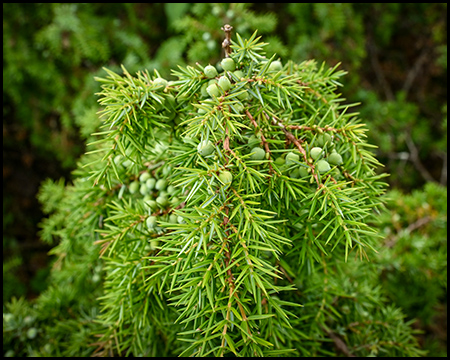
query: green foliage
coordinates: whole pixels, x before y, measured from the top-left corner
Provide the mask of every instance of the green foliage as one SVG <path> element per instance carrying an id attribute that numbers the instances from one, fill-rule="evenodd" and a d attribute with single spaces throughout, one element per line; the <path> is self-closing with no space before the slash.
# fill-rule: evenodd
<path id="1" fill-rule="evenodd" d="M 384 242 L 385 247 L 376 261 L 381 265 L 378 269 L 381 278 L 390 298 L 398 305 L 402 307 L 411 318 L 416 318 L 426 325 L 431 323 L 440 305 L 447 304 L 447 189 L 429 182 L 422 191 L 418 190 L 407 196 L 396 189 L 389 193 L 388 209 L 383 214 L 380 226 L 386 234 Z"/>
<path id="2" fill-rule="evenodd" d="M 446 4 L 279 4 L 268 12 L 262 4 L 169 3 L 165 4 L 33 4 L 4 4 L 4 113 L 8 123 L 26 127 L 32 144 L 72 166 L 82 146 L 74 146 L 76 130 L 90 143 L 90 153 L 81 158 L 72 183 L 45 181 L 38 196 L 48 216 L 42 222 L 41 239 L 57 246 L 50 252 L 55 261 L 47 290 L 31 304 L 22 299 L 5 302 L 12 295 L 22 295 L 14 271 L 23 260 L 19 255 L 4 263 L 4 348 L 7 356 L 178 355 L 422 356 L 412 324 L 417 319 L 428 327 L 446 304 L 446 189 L 430 184 L 408 196 L 398 191 L 384 194 L 384 175 L 379 173 L 379 159 L 391 175 L 386 181 L 406 189 L 415 189 L 426 180 L 446 184 L 446 92 L 440 79 L 446 79 Z M 230 22 L 238 33 L 232 55 L 237 67 L 223 73 L 220 27 Z M 446 345 L 431 343 L 429 355 L 446 355 Z M 205 90 L 222 75 L 230 81 L 209 92 Z M 220 76 L 205 77 L 204 65 L 214 65 Z M 100 118 L 92 93 L 98 92 L 103 110 Z M 268 43 L 259 44 L 252 33 L 256 27 Z M 315 146 L 324 150 L 316 159 L 310 152 Z M 337 70 L 340 61 L 349 74 Z M 387 209 L 374 213 L 387 200 Z M 8 146 L 16 145 L 6 136 Z"/>
<path id="3" fill-rule="evenodd" d="M 412 178 L 403 176 L 393 177 L 390 181 L 407 189 L 422 185 L 423 171 L 417 168 L 418 161 L 404 160 L 402 153 L 412 152 L 401 138 L 394 143 L 378 134 L 388 134 L 383 127 L 388 122 L 393 129 L 401 128 L 411 132 L 412 143 L 421 150 L 422 142 L 427 149 L 418 153 L 420 162 L 425 165 L 442 163 L 447 139 L 442 126 L 446 97 L 441 79 L 446 79 L 446 23 L 443 15 L 446 11 L 446 4 L 338 4 L 333 3 L 260 5 L 247 3 L 192 3 L 91 5 L 70 3 L 66 4 L 36 4 L 28 7 L 18 4 L 4 4 L 4 110 L 9 124 L 16 122 L 26 130 L 32 143 L 46 155 L 53 154 L 66 166 L 73 167 L 83 145 L 77 138 L 77 128 L 81 129 L 82 138 L 87 140 L 99 124 L 95 104 L 90 94 L 99 90 L 92 78 L 100 75 L 103 65 L 117 72 L 123 63 L 131 73 L 141 68 L 156 69 L 166 78 L 170 78 L 169 69 L 181 65 L 210 62 L 220 70 L 222 33 L 219 28 L 227 23 L 233 24 L 234 30 L 248 38 L 254 29 L 265 35 L 269 45 L 265 48 L 268 58 L 273 54 L 299 62 L 314 59 L 332 66 L 340 62 L 350 72 L 343 92 L 350 102 L 363 102 L 362 115 L 367 121 L 372 142 L 381 146 L 376 155 L 387 165 L 387 171 L 392 174 L 402 173 L 404 167 L 417 173 Z M 444 183 L 436 165 L 425 178 Z M 409 119 L 401 116 L 403 106 L 417 108 Z M 416 80 L 420 75 L 423 79 L 421 87 Z M 395 111 L 382 110 L 387 106 Z M 410 44 L 419 44 L 412 49 Z M 167 31 L 161 31 L 168 24 Z"/>
<path id="4" fill-rule="evenodd" d="M 225 71 L 210 79 L 202 65 L 180 67 L 172 72 L 176 81 L 162 82 L 159 72 L 140 71 L 134 77 L 123 67 L 123 77 L 107 69 L 108 77 L 96 79 L 103 85 L 100 94 L 102 127 L 74 173 L 73 185 L 47 182 L 41 189 L 40 200 L 47 202 L 50 218 L 42 223 L 47 239 L 58 236 L 60 243 L 50 252 L 57 257 L 49 288 L 37 300 L 34 311 L 41 316 L 29 328 L 13 321 L 20 312 L 34 314 L 21 299 L 6 306 L 6 345 L 17 355 L 44 353 L 61 356 L 87 355 L 204 356 L 267 356 L 290 355 L 317 356 L 355 355 L 421 356 L 413 331 L 400 309 L 388 305 L 373 266 L 361 259 L 373 256 L 379 240 L 376 229 L 369 225 L 381 205 L 380 196 L 385 192 L 384 174 L 375 174 L 379 164 L 365 139 L 365 127 L 335 91 L 344 72 L 309 61 L 270 67 L 276 56 L 266 57 L 256 32 L 246 41 L 237 34 L 230 55 L 244 76 Z M 343 163 L 318 172 L 319 163 L 307 154 L 320 144 L 325 158 L 334 150 L 342 154 Z M 201 93 L 202 86 L 222 76 L 229 77 L 230 88 L 210 97 Z M 32 344 L 46 344 L 50 346 L 21 348 L 25 332 Z M 252 151 L 259 142 L 265 157 L 254 159 Z M 307 176 L 292 176 L 294 169 L 307 168 Z M 275 157 L 289 157 L 289 162 L 274 162 Z"/>
<path id="5" fill-rule="evenodd" d="M 389 184 L 409 190 L 422 187 L 425 181 L 433 181 L 446 185 L 446 105 L 447 101 L 446 84 L 441 81 L 447 78 L 446 51 L 446 4 L 324 4 L 297 4 L 287 6 L 292 20 L 286 28 L 291 51 L 289 55 L 295 61 L 311 59 L 325 60 L 332 65 L 340 62 L 350 74 L 346 81 L 343 95 L 351 101 L 364 103 L 359 109 L 369 128 L 369 141 L 378 145 L 377 156 L 386 166 L 386 171 L 391 174 Z"/>
<path id="6" fill-rule="evenodd" d="M 3 4 L 3 13 L 5 23 L 3 37 L 4 80 L 3 89 L 6 102 L 5 112 L 10 122 L 18 122 L 30 135 L 30 143 L 45 154 L 52 154 L 67 167 L 74 167 L 76 158 L 82 151 L 82 147 L 77 137 L 77 126 L 82 128 L 81 134 L 87 138 L 99 124 L 98 117 L 94 116 L 96 105 L 90 94 L 98 90 L 98 84 L 92 81 L 93 74 L 108 62 L 119 62 L 131 67 L 139 63 L 148 63 L 148 47 L 144 40 L 129 23 L 128 19 L 111 21 L 120 13 L 134 11 L 131 4 L 125 4 L 118 6 L 109 6 L 107 12 L 101 5 L 69 4 L 36 4 L 25 6 L 21 4 Z M 146 32 L 152 27 L 153 23 L 149 23 Z"/>

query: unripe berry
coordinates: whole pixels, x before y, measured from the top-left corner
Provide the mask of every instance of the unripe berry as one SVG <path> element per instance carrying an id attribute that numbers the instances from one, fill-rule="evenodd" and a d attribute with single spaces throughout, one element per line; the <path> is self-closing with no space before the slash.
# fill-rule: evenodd
<path id="1" fill-rule="evenodd" d="M 225 184 L 231 183 L 233 179 L 233 175 L 228 171 L 224 171 L 220 173 L 219 176 L 220 181 Z"/>
<path id="2" fill-rule="evenodd" d="M 299 169 L 300 177 L 305 177 L 309 175 L 309 171 L 308 170 L 306 167 L 301 166 Z"/>
<path id="3" fill-rule="evenodd" d="M 343 160 L 341 155 L 335 151 L 333 151 L 328 157 L 328 162 L 333 165 L 339 165 L 343 163 Z"/>
<path id="4" fill-rule="evenodd" d="M 129 189 L 130 193 L 133 194 L 137 192 L 139 188 L 140 185 L 138 181 L 134 181 L 130 184 Z"/>
<path id="5" fill-rule="evenodd" d="M 211 141 L 207 140 L 204 140 L 199 143 L 197 147 L 198 153 L 202 156 L 207 156 L 213 153 L 215 149 L 215 148 Z"/>
<path id="6" fill-rule="evenodd" d="M 300 176 L 300 170 L 299 168 L 295 168 L 290 172 L 289 176 L 292 178 L 299 178 Z"/>
<path id="7" fill-rule="evenodd" d="M 167 181 L 164 179 L 160 179 L 156 182 L 155 187 L 156 189 L 161 191 L 165 189 L 167 185 Z"/>
<path id="8" fill-rule="evenodd" d="M 240 79 L 244 78 L 244 73 L 240 70 L 235 70 L 233 74 Z"/>
<path id="9" fill-rule="evenodd" d="M 228 91 L 231 87 L 231 83 L 229 79 L 225 76 L 221 76 L 218 81 L 218 85 L 224 90 L 222 91 Z"/>
<path id="10" fill-rule="evenodd" d="M 277 157 L 279 158 L 276 158 L 274 162 L 275 162 L 276 165 L 281 166 L 285 164 L 285 160 L 281 157 Z"/>
<path id="11" fill-rule="evenodd" d="M 247 100 L 250 96 L 247 91 L 244 91 L 244 92 L 238 95 L 237 98 L 240 100 Z"/>
<path id="12" fill-rule="evenodd" d="M 282 65 L 280 61 L 273 61 L 269 66 L 268 72 L 277 72 L 281 70 L 282 70 Z"/>
<path id="13" fill-rule="evenodd" d="M 313 147 L 310 151 L 310 155 L 312 159 L 316 160 L 320 158 L 323 152 L 323 151 L 321 147 Z"/>
<path id="14" fill-rule="evenodd" d="M 163 86 L 164 89 L 168 84 L 167 80 L 163 78 L 157 78 L 155 79 L 154 79 L 153 83 L 155 84 L 153 85 L 158 85 Z"/>
<path id="15" fill-rule="evenodd" d="M 263 160 L 265 157 L 265 153 L 264 149 L 257 147 L 256 147 L 251 150 L 251 153 L 253 153 L 250 158 L 253 160 Z"/>
<path id="16" fill-rule="evenodd" d="M 116 155 L 114 158 L 114 163 L 117 165 L 121 165 L 122 157 L 122 155 Z"/>
<path id="17" fill-rule="evenodd" d="M 328 162 L 327 161 L 322 159 L 323 160 L 319 160 L 316 164 L 317 168 L 320 174 L 325 173 L 331 169 L 331 168 Z"/>
<path id="18" fill-rule="evenodd" d="M 210 65 L 209 65 L 205 67 L 204 70 L 205 75 L 209 78 L 213 78 L 217 76 L 218 76 L 218 74 L 217 70 L 214 66 Z"/>
<path id="19" fill-rule="evenodd" d="M 298 162 L 299 162 L 299 155 L 293 152 L 291 152 L 287 154 L 285 160 L 286 165 L 290 166 Z"/>
<path id="20" fill-rule="evenodd" d="M 156 227 L 157 217 L 155 216 L 149 216 L 146 220 L 146 225 L 148 229 L 152 230 Z"/>
<path id="21" fill-rule="evenodd" d="M 209 85 L 206 90 L 208 94 L 212 97 L 218 97 L 220 94 L 220 90 L 216 83 Z"/>
<path id="22" fill-rule="evenodd" d="M 207 97 L 208 95 L 207 91 L 206 90 L 208 86 L 208 83 L 206 83 L 202 85 L 201 89 L 201 93 L 202 97 Z"/>
<path id="23" fill-rule="evenodd" d="M 155 200 L 152 199 L 150 200 L 145 201 L 145 203 L 151 211 L 155 211 L 157 209 L 158 205 Z"/>
<path id="24" fill-rule="evenodd" d="M 167 206 L 169 203 L 168 198 L 165 196 L 158 196 L 156 199 L 156 203 L 161 207 L 163 208 Z"/>
<path id="25" fill-rule="evenodd" d="M 142 183 L 140 186 L 139 193 L 140 191 L 141 195 L 145 195 L 148 194 L 149 190 L 145 183 Z"/>
<path id="26" fill-rule="evenodd" d="M 152 176 L 147 172 L 145 172 L 141 174 L 139 178 L 139 181 L 144 182 L 145 182 Z"/>
<path id="27" fill-rule="evenodd" d="M 323 146 L 328 143 L 328 145 L 331 145 L 332 143 L 332 138 L 330 134 L 326 133 L 322 134 L 320 134 L 317 139 L 318 144 L 319 146 Z"/>
<path id="28" fill-rule="evenodd" d="M 173 224 L 177 223 L 177 215 L 173 214 L 172 213 L 169 217 L 169 222 Z"/>
<path id="29" fill-rule="evenodd" d="M 169 165 L 167 165 L 163 167 L 162 172 L 162 173 L 164 176 L 168 176 L 172 171 L 172 167 Z"/>
<path id="30" fill-rule="evenodd" d="M 186 223 L 184 219 L 184 217 L 180 216 L 177 217 L 177 221 L 179 224 L 183 224 Z"/>
<path id="31" fill-rule="evenodd" d="M 154 178 L 150 178 L 146 180 L 146 185 L 149 190 L 153 190 L 155 186 L 156 182 L 156 179 Z"/>
<path id="32" fill-rule="evenodd" d="M 229 58 L 224 58 L 221 62 L 221 64 L 222 68 L 226 71 L 234 71 L 236 66 L 236 65 L 233 59 Z"/>
<path id="33" fill-rule="evenodd" d="M 170 205 L 173 207 L 175 207 L 179 205 L 181 201 L 180 200 L 179 198 L 175 196 L 176 197 L 172 197 L 170 200 Z"/>

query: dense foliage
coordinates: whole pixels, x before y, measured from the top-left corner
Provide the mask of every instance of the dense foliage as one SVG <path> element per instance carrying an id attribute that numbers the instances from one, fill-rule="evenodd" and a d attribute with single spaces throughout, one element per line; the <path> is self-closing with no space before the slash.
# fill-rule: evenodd
<path id="1" fill-rule="evenodd" d="M 24 292 L 13 272 L 23 261 L 30 267 L 29 255 L 19 251 L 10 231 L 19 220 L 11 197 L 4 197 L 4 249 L 14 257 L 4 258 L 4 340 L 6 355 L 47 355 L 70 356 L 125 354 L 170 355 L 207 353 L 280 354 L 291 348 L 294 355 L 422 355 L 417 340 L 434 355 L 446 355 L 446 340 L 439 334 L 446 310 L 446 4 L 284 4 L 272 9 L 266 4 L 114 4 L 105 9 L 103 4 L 4 4 L 4 157 L 12 155 L 14 147 L 31 147 L 26 165 L 36 156 L 72 169 L 87 140 L 97 150 L 82 157 L 72 180 L 45 181 L 39 195 L 45 214 L 40 235 L 55 258 L 47 289 L 33 303 L 10 297 Z M 223 70 L 221 46 L 225 22 L 248 40 L 256 28 L 267 42 L 264 59 L 252 41 L 235 44 L 233 58 L 242 74 Z M 377 157 L 391 176 L 383 180 L 398 188 L 382 197 L 388 206 L 381 207 Z M 227 79 L 215 91 L 204 67 L 209 63 Z M 93 93 L 100 92 L 104 114 L 102 131 Z M 42 272 L 33 282 L 42 290 Z M 211 296 L 222 285 L 223 298 Z M 278 57 L 286 59 L 278 76 Z M 413 324 L 426 332 L 419 336 L 412 328 Z M 372 208 L 378 208 L 382 215 L 373 218 Z M 334 69 L 337 63 L 350 74 Z M 373 153 L 364 147 L 376 143 Z M 234 288 L 233 297 L 223 290 Z M 230 272 L 238 285 L 231 285 Z M 367 130 L 356 118 L 363 118 Z M 416 189 L 409 197 L 403 192 Z"/>

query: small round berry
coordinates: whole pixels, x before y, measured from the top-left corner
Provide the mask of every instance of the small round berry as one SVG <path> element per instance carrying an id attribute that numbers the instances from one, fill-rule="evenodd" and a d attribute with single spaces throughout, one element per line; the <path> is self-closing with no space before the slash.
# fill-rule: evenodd
<path id="1" fill-rule="evenodd" d="M 323 146 L 328 143 L 328 145 L 331 145 L 332 143 L 332 138 L 330 134 L 326 133 L 322 134 L 320 134 L 317 139 L 318 144 L 319 146 Z"/>
<path id="2" fill-rule="evenodd" d="M 253 160 L 263 160 L 265 157 L 265 153 L 264 149 L 263 149 L 259 147 L 256 147 L 251 150 L 251 153 L 253 153 L 250 158 Z"/>
<path id="3" fill-rule="evenodd" d="M 210 65 L 209 65 L 205 67 L 204 70 L 205 75 L 209 78 L 213 78 L 217 76 L 218 76 L 218 74 L 217 70 L 214 66 Z"/>
<path id="4" fill-rule="evenodd" d="M 147 172 L 145 172 L 141 174 L 139 178 L 139 181 L 144 182 L 145 182 L 152 176 Z"/>
<path id="5" fill-rule="evenodd" d="M 153 84 L 159 86 L 163 86 L 163 88 L 167 87 L 168 83 L 168 81 L 166 79 L 158 77 L 159 78 L 157 78 L 153 80 Z"/>
<path id="6" fill-rule="evenodd" d="M 130 184 L 129 189 L 130 193 L 133 194 L 137 192 L 140 186 L 140 183 L 138 181 L 134 181 Z"/>
<path id="7" fill-rule="evenodd" d="M 231 87 L 231 83 L 229 79 L 225 76 L 221 76 L 218 81 L 218 85 L 221 87 L 223 91 L 228 91 Z"/>
<path id="8" fill-rule="evenodd" d="M 211 141 L 207 140 L 204 140 L 199 143 L 197 147 L 198 153 L 202 156 L 207 156 L 213 153 L 215 149 L 215 148 Z"/>
<path id="9" fill-rule="evenodd" d="M 204 98 L 208 97 L 208 94 L 206 90 L 208 86 L 208 83 L 206 83 L 202 85 L 201 89 L 201 93 L 202 97 L 206 97 Z"/>
<path id="10" fill-rule="evenodd" d="M 155 211 L 158 207 L 158 205 L 156 201 L 152 199 L 150 200 L 145 201 L 145 203 L 151 211 Z"/>
<path id="11" fill-rule="evenodd" d="M 290 177 L 293 178 L 299 178 L 300 176 L 300 169 L 298 168 L 294 168 L 289 174 Z"/>
<path id="12" fill-rule="evenodd" d="M 148 229 L 153 230 L 156 226 L 157 221 L 157 217 L 155 216 L 149 216 L 146 220 L 146 225 Z"/>
<path id="13" fill-rule="evenodd" d="M 333 151 L 328 157 L 328 162 L 333 165 L 341 165 L 343 162 L 342 156 L 338 153 L 335 151 Z"/>
<path id="14" fill-rule="evenodd" d="M 227 171 L 224 171 L 219 174 L 219 178 L 222 183 L 227 184 L 231 183 L 233 179 L 233 176 L 231 172 Z"/>
<path id="15" fill-rule="evenodd" d="M 249 99 L 250 96 L 248 92 L 246 91 L 245 91 L 241 93 L 236 97 L 240 100 L 245 100 Z"/>
<path id="16" fill-rule="evenodd" d="M 320 158 L 323 152 L 323 151 L 321 147 L 313 147 L 310 151 L 310 155 L 312 159 L 316 160 Z"/>
<path id="17" fill-rule="evenodd" d="M 232 106 L 236 112 L 237 113 L 239 114 L 243 112 L 244 110 L 244 105 L 243 107 L 242 103 L 238 102 L 233 105 Z"/>
<path id="18" fill-rule="evenodd" d="M 146 180 L 146 185 L 149 190 L 153 190 L 155 188 L 156 180 L 155 178 L 150 178 Z"/>
<path id="19" fill-rule="evenodd" d="M 276 165 L 281 166 L 285 164 L 285 160 L 280 156 L 281 157 L 277 157 L 274 162 L 275 162 Z"/>
<path id="20" fill-rule="evenodd" d="M 276 60 L 277 61 L 273 61 L 269 66 L 268 72 L 277 72 L 281 70 L 282 70 L 282 63 L 280 61 Z"/>
<path id="21" fill-rule="evenodd" d="M 220 94 L 220 90 L 216 83 L 209 85 L 206 90 L 208 94 L 212 97 L 218 97 Z"/>
<path id="22" fill-rule="evenodd" d="M 309 172 L 307 168 L 302 166 L 299 168 L 300 176 L 301 177 L 305 177 L 309 175 Z"/>
<path id="23" fill-rule="evenodd" d="M 11 313 L 3 313 L 3 320 L 8 323 L 8 322 L 12 322 L 14 319 L 14 315 Z"/>
<path id="24" fill-rule="evenodd" d="M 291 165 L 295 164 L 295 163 L 299 162 L 299 155 L 293 152 L 291 152 L 287 154 L 285 160 L 286 165 L 290 166 Z"/>
<path id="25" fill-rule="evenodd" d="M 162 172 L 162 173 L 164 176 L 168 176 L 172 171 L 172 167 L 169 165 L 167 165 L 163 167 Z"/>
<path id="26" fill-rule="evenodd" d="M 161 207 L 163 208 L 167 206 L 169 203 L 169 201 L 167 197 L 165 196 L 158 196 L 156 199 L 156 203 Z"/>
<path id="27" fill-rule="evenodd" d="M 150 249 L 153 250 L 157 249 L 157 248 L 159 244 L 159 240 L 155 239 L 153 240 L 151 240 L 150 243 Z"/>
<path id="28" fill-rule="evenodd" d="M 221 62 L 221 64 L 222 68 L 226 71 L 234 71 L 236 67 L 236 65 L 233 59 L 231 58 L 224 58 Z"/>
<path id="29" fill-rule="evenodd" d="M 327 161 L 322 159 L 323 160 L 319 160 L 316 165 L 319 172 L 320 174 L 325 173 L 331 169 L 331 168 L 328 162 Z"/>
<path id="30" fill-rule="evenodd" d="M 142 183 L 140 186 L 139 193 L 140 191 L 141 195 L 145 195 L 148 194 L 149 190 L 145 183 Z"/>
<path id="31" fill-rule="evenodd" d="M 241 70 L 237 70 L 232 73 L 239 79 L 239 80 L 243 78 L 244 78 L 244 74 Z"/>
<path id="32" fill-rule="evenodd" d="M 164 179 L 160 179 L 156 182 L 155 187 L 156 189 L 161 191 L 165 189 L 167 185 L 167 181 Z"/>
<path id="33" fill-rule="evenodd" d="M 203 115 L 207 113 L 209 111 L 203 108 L 198 108 L 197 112 L 199 115 Z"/>

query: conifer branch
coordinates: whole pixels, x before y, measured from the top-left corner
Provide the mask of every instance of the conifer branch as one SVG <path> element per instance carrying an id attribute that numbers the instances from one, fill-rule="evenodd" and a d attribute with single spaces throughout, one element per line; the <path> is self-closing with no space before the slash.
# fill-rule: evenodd
<path id="1" fill-rule="evenodd" d="M 274 124 L 281 128 L 286 137 L 286 139 L 293 143 L 298 149 L 302 155 L 305 163 L 311 168 L 311 171 L 313 176 L 315 180 L 318 185 L 318 188 L 320 188 L 324 185 L 319 181 L 318 176 L 315 170 L 315 165 L 310 162 L 308 158 L 307 154 L 305 150 L 301 145 L 301 140 L 299 140 L 290 132 L 289 132 L 284 124 L 274 116 L 272 116 L 273 125 Z M 263 112 L 267 119 L 269 120 L 269 116 L 264 112 Z"/>

